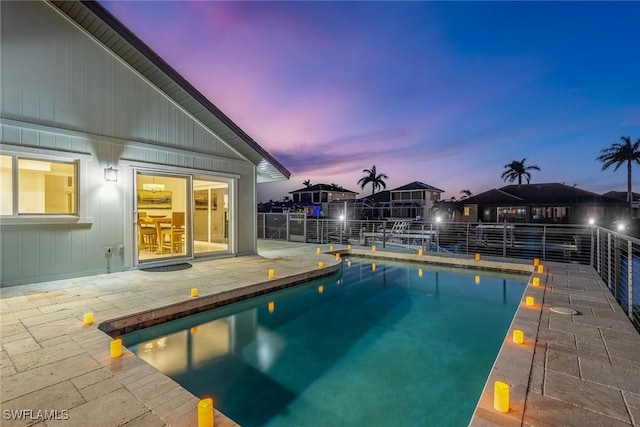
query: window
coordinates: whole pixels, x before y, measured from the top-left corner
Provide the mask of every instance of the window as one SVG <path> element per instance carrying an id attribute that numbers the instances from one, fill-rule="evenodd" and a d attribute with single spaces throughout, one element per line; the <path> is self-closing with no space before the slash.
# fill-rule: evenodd
<path id="1" fill-rule="evenodd" d="M 464 216 L 470 216 L 470 207 L 466 206 L 468 207 L 464 207 Z"/>
<path id="2" fill-rule="evenodd" d="M 311 203 L 311 193 L 301 193 L 300 196 L 300 202 L 305 203 Z"/>
<path id="3" fill-rule="evenodd" d="M 0 215 L 12 215 L 13 211 L 13 171 L 12 156 L 4 155 L 0 155 Z"/>
<path id="4" fill-rule="evenodd" d="M 48 160 L 12 155 L 1 155 L 0 160 L 0 185 L 2 192 L 0 199 L 0 213 L 7 216 L 26 215 L 78 215 L 77 192 L 77 181 L 78 171 L 77 162 L 69 161 Z M 17 206 L 13 205 L 17 200 Z"/>

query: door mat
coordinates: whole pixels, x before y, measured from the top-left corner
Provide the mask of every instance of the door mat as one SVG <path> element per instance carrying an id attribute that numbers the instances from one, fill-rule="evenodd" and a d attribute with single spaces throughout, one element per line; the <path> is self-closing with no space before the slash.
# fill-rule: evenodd
<path id="1" fill-rule="evenodd" d="M 140 269 L 141 271 L 150 272 L 167 272 L 183 270 L 188 269 L 192 267 L 192 265 L 188 263 L 179 263 L 181 264 L 176 264 L 164 266 L 160 266 Z"/>

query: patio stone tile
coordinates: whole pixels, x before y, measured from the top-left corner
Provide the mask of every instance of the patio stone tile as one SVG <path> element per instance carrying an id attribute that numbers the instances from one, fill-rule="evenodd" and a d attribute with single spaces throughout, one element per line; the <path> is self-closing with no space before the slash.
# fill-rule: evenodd
<path id="1" fill-rule="evenodd" d="M 619 341 L 606 341 L 607 348 L 612 358 L 625 359 L 639 361 L 640 336 L 636 335 L 635 340 L 627 342 Z"/>
<path id="2" fill-rule="evenodd" d="M 146 403 L 152 410 L 175 398 L 179 395 L 186 392 L 185 389 L 180 386 L 176 383 L 174 383 L 157 390 L 156 396 L 144 400 Z"/>
<path id="3" fill-rule="evenodd" d="M 130 421 L 123 425 L 125 427 L 162 427 L 168 425 L 155 414 L 151 412 L 147 412 Z"/>
<path id="4" fill-rule="evenodd" d="M 546 352 L 546 369 L 552 370 L 574 376 L 580 378 L 580 370 L 577 356 L 567 354 L 551 350 Z"/>
<path id="5" fill-rule="evenodd" d="M 621 315 L 623 316 L 625 315 L 622 311 L 621 309 L 612 310 L 600 309 L 595 309 L 594 307 L 593 312 L 593 317 L 606 318 L 615 320 L 619 320 Z"/>
<path id="6" fill-rule="evenodd" d="M 630 334 L 635 331 L 633 325 L 625 318 L 614 320 L 606 318 L 582 315 L 578 315 L 574 316 L 576 324 L 592 325 L 601 328 L 606 328 L 613 329 L 619 331 L 623 331 L 627 330 Z"/>
<path id="7" fill-rule="evenodd" d="M 546 361 L 547 343 L 543 341 L 537 340 L 534 347 L 534 353 L 532 359 L 532 366 L 538 366 L 544 368 Z"/>
<path id="8" fill-rule="evenodd" d="M 526 407 L 523 423 L 525 426 L 540 427 L 556 427 L 560 426 L 575 427 L 595 426 L 602 427 L 629 427 L 628 423 L 570 404 L 566 402 L 535 393 L 530 393 L 527 398 Z"/>
<path id="9" fill-rule="evenodd" d="M 46 340 L 40 341 L 39 344 L 42 348 L 53 347 L 51 346 L 56 346 L 63 343 L 72 343 L 72 341 L 69 335 L 64 335 L 62 336 L 56 337 Z"/>
<path id="10" fill-rule="evenodd" d="M 625 399 L 625 400 L 630 407 L 639 408 L 640 408 L 640 394 L 628 391 L 623 391 L 623 395 Z"/>
<path id="11" fill-rule="evenodd" d="M 545 380 L 545 388 L 544 392 L 545 396 L 561 400 L 570 404 L 582 407 L 601 414 L 629 423 L 631 422 L 620 390 L 613 389 L 593 383 L 586 383 L 578 378 L 553 371 L 548 371 Z"/>
<path id="12" fill-rule="evenodd" d="M 42 366 L 53 362 L 74 356 L 83 352 L 84 351 L 73 342 L 65 342 L 53 346 L 42 348 L 26 353 L 24 353 L 14 359 L 14 365 L 18 371 L 24 371 L 38 366 Z"/>
<path id="13" fill-rule="evenodd" d="M 617 367 L 587 359 L 581 359 L 580 367 L 580 371 L 583 379 L 595 382 L 612 387 L 637 393 L 640 393 L 640 374 L 636 370 L 628 368 Z"/>
<path id="14" fill-rule="evenodd" d="M 558 352 L 583 358 L 591 359 L 605 363 L 610 363 L 609 354 L 608 356 L 607 352 L 599 348 L 591 348 L 587 350 L 573 346 L 567 346 L 555 343 L 549 343 L 549 350 L 556 351 Z M 591 351 L 596 350 L 598 351 Z"/>
<path id="15" fill-rule="evenodd" d="M 618 358 L 616 357 L 611 357 L 611 363 L 613 366 L 631 369 L 633 369 L 640 373 L 640 358 L 634 359 L 636 360 Z"/>
<path id="16" fill-rule="evenodd" d="M 61 336 L 75 331 L 81 326 L 76 318 L 65 318 L 59 320 L 29 327 L 28 329 L 35 339 L 39 341 Z"/>
<path id="17" fill-rule="evenodd" d="M 196 408 L 199 401 L 199 399 L 189 393 L 183 393 L 168 401 L 154 409 L 154 412 L 162 418 L 166 420 L 169 414 L 175 413 L 179 411 L 186 412 L 191 408 Z"/>
<path id="18" fill-rule="evenodd" d="M 2 387 L 0 390 L 1 401 L 4 402 L 28 394 L 57 383 L 76 377 L 99 367 L 96 361 L 86 354 L 82 354 L 22 372 L 16 374 L 2 380 Z"/>
<path id="19" fill-rule="evenodd" d="M 602 329 L 601 332 L 606 344 L 614 343 L 618 341 L 624 343 L 635 340 L 637 339 L 638 331 L 632 332 L 626 329 L 622 331 L 618 330 Z"/>
<path id="20" fill-rule="evenodd" d="M 12 343 L 25 340 L 32 339 L 33 339 L 32 335 L 26 330 L 22 332 L 2 338 L 2 343 L 5 344 Z M 27 350 L 25 351 L 29 351 L 31 350 Z"/>
<path id="21" fill-rule="evenodd" d="M 124 388 L 120 388 L 109 393 L 75 407 L 69 410 L 69 421 L 60 420 L 60 421 L 47 422 L 47 427 L 61 427 L 68 426 L 70 421 L 75 425 L 80 426 L 103 427 L 110 427 L 122 425 L 150 411 Z"/>
<path id="22" fill-rule="evenodd" d="M 581 334 L 586 336 L 599 337 L 600 335 L 598 330 L 589 325 L 583 325 L 575 323 L 569 320 L 563 320 L 554 318 L 549 320 L 549 329 L 568 333 Z"/>
<path id="23" fill-rule="evenodd" d="M 28 332 L 24 326 L 21 321 L 16 321 L 4 323 L 4 318 L 3 322 L 0 328 L 0 337 L 4 342 L 6 338 L 15 335 L 23 333 Z"/>
<path id="24" fill-rule="evenodd" d="M 577 348 L 582 349 L 589 351 L 595 352 L 606 352 L 605 344 L 602 338 L 589 337 L 581 335 L 577 335 L 576 340 Z"/>
<path id="25" fill-rule="evenodd" d="M 122 387 L 121 383 L 116 377 L 112 377 L 88 386 L 84 388 L 80 389 L 80 392 L 87 401 L 95 399 L 101 396 L 109 393 L 113 391 Z"/>
<path id="26" fill-rule="evenodd" d="M 638 408 L 631 407 L 629 410 L 632 420 L 633 426 L 640 426 L 640 409 Z"/>
<path id="27" fill-rule="evenodd" d="M 7 311 L 2 311 L 2 320 L 3 324 L 18 321 L 24 318 L 27 318 L 31 316 L 43 314 L 38 308 L 30 307 L 30 302 L 18 302 L 11 300 L 7 302 L 10 307 Z"/>
<path id="28" fill-rule="evenodd" d="M 46 387 L 24 396 L 8 401 L 2 403 L 3 410 L 18 410 L 23 409 L 27 410 L 32 409 L 36 414 L 38 410 L 45 410 L 49 411 L 54 410 L 60 411 L 78 406 L 86 402 L 85 400 L 76 389 L 70 381 L 65 381 L 60 383 Z"/>
<path id="29" fill-rule="evenodd" d="M 539 394 L 543 393 L 545 370 L 543 366 L 537 366 L 533 365 L 531 370 L 528 388 L 528 391 L 535 393 L 539 393 Z"/>
<path id="30" fill-rule="evenodd" d="M 562 343 L 567 346 L 575 344 L 575 335 L 572 333 L 559 331 L 546 328 L 541 328 L 538 332 L 538 340 L 558 343 Z"/>
<path id="31" fill-rule="evenodd" d="M 108 371 L 104 368 L 100 368 L 74 378 L 70 380 L 78 389 L 82 389 L 92 385 L 104 381 L 114 376 Z"/>
<path id="32" fill-rule="evenodd" d="M 14 341 L 6 342 L 3 339 L 2 347 L 7 353 L 9 356 L 14 357 L 21 354 L 40 349 L 40 345 L 29 335 L 25 337 Z"/>
<path id="33" fill-rule="evenodd" d="M 3 365 L 0 369 L 0 377 L 4 378 L 13 375 L 17 372 L 14 366 L 12 365 Z"/>
<path id="34" fill-rule="evenodd" d="M 163 417 L 169 424 L 178 424 L 186 420 L 190 420 L 197 419 L 197 406 L 200 400 L 199 398 L 192 397 L 187 399 L 180 405 L 176 407 Z"/>

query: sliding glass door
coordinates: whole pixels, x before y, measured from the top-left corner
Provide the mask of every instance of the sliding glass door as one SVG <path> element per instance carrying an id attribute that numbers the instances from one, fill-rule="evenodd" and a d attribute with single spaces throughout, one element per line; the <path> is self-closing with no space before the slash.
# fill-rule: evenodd
<path id="1" fill-rule="evenodd" d="M 218 181 L 213 178 L 193 179 L 193 201 L 194 209 L 193 224 L 194 252 L 196 256 L 208 254 L 225 253 L 229 251 L 229 182 Z"/>
<path id="2" fill-rule="evenodd" d="M 138 259 L 140 263 L 160 260 L 168 258 L 183 258 L 191 255 L 190 234 L 191 214 L 191 199 L 189 195 L 189 183 L 190 177 L 170 175 L 138 171 L 136 175 L 136 210 L 137 214 L 135 235 L 136 235 Z"/>

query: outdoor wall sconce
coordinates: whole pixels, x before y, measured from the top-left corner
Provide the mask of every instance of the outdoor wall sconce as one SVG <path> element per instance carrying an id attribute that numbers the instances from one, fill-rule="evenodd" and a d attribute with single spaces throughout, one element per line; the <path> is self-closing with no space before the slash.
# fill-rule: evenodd
<path id="1" fill-rule="evenodd" d="M 118 170 L 111 167 L 104 169 L 104 178 L 106 182 L 117 182 L 117 176 Z"/>

